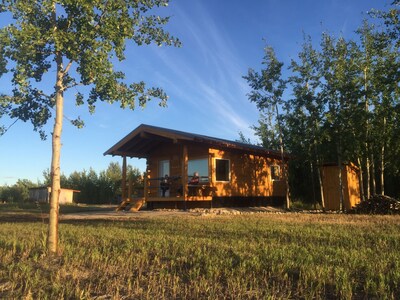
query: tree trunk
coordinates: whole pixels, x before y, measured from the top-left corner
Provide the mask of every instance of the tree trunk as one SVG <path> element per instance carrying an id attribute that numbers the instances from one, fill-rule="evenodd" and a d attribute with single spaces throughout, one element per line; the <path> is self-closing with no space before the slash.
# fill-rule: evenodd
<path id="1" fill-rule="evenodd" d="M 384 188 L 385 181 L 384 176 L 385 164 L 384 160 L 385 160 L 384 154 L 385 156 L 385 147 L 386 146 L 382 145 L 381 150 L 381 158 L 380 175 L 381 191 L 381 195 L 384 195 L 385 193 L 385 186 Z"/>
<path id="2" fill-rule="evenodd" d="M 383 139 L 381 148 L 380 171 L 380 175 L 381 191 L 381 195 L 384 195 L 385 193 L 385 180 L 384 176 L 385 164 L 385 139 L 384 137 Z M 383 120 L 383 135 L 385 138 L 386 123 L 386 117 L 384 117 Z"/>
<path id="3" fill-rule="evenodd" d="M 364 174 L 362 165 L 360 157 L 358 155 L 357 160 L 357 161 L 359 169 L 359 179 L 360 193 L 360 197 L 362 201 L 365 201 L 364 187 L 364 183 L 363 178 Z"/>
<path id="4" fill-rule="evenodd" d="M 366 195 L 365 193 L 366 199 L 369 199 L 371 195 L 371 188 L 370 182 L 371 184 L 370 165 L 369 154 L 367 151 L 366 156 L 365 162 L 366 178 Z M 366 149 L 368 149 L 367 142 L 366 144 Z"/>
<path id="5" fill-rule="evenodd" d="M 369 108 L 369 104 L 367 94 L 368 89 L 367 80 L 367 73 L 368 69 L 366 66 L 364 69 L 364 78 L 365 100 L 365 112 L 367 117 L 366 122 L 366 124 L 365 129 L 366 127 L 365 136 L 365 159 L 366 181 L 366 193 L 364 196 L 368 199 L 370 198 L 371 192 L 370 186 L 371 180 L 370 168 L 369 153 L 369 141 L 368 143 L 369 137 L 369 123 L 368 118 Z"/>
<path id="6" fill-rule="evenodd" d="M 279 137 L 280 149 L 282 165 L 282 169 L 283 175 L 285 179 L 286 195 L 286 208 L 289 209 L 290 207 L 290 195 L 289 186 L 288 175 L 288 171 L 285 165 L 284 156 L 284 151 L 283 142 L 282 131 L 280 121 L 280 117 L 279 113 L 278 106 L 279 105 L 275 104 L 277 119 L 279 131 Z"/>
<path id="7" fill-rule="evenodd" d="M 52 150 L 51 173 L 51 192 L 50 205 L 49 222 L 47 246 L 49 254 L 57 254 L 58 248 L 58 226 L 59 204 L 59 198 L 61 190 L 60 181 L 60 162 L 61 140 L 63 117 L 63 71 L 62 56 L 59 54 L 56 55 L 57 70 L 56 85 L 56 113 L 54 127 L 52 135 Z"/>
<path id="8" fill-rule="evenodd" d="M 315 138 L 313 142 L 314 144 L 314 148 L 317 166 L 317 172 L 320 190 L 321 201 L 321 205 L 324 212 L 325 210 L 325 204 L 324 191 L 323 182 L 322 178 L 323 174 L 321 174 L 321 160 L 319 154 L 319 152 L 317 146 L 317 142 Z M 318 126 L 317 122 L 315 122 L 316 128 L 318 128 Z"/>
<path id="9" fill-rule="evenodd" d="M 314 177 L 314 165 L 311 159 L 310 164 L 310 169 L 312 185 L 313 199 L 314 206 L 314 210 L 318 209 L 317 208 L 317 203 L 315 190 Z"/>
<path id="10" fill-rule="evenodd" d="M 344 211 L 344 203 L 343 186 L 343 182 L 342 173 L 343 165 L 341 153 L 342 153 L 341 150 L 340 140 L 338 146 L 337 144 L 338 162 L 338 167 L 339 171 L 338 175 L 339 183 L 339 188 L 340 204 L 339 209 L 340 211 Z"/>
<path id="11" fill-rule="evenodd" d="M 321 205 L 324 212 L 325 210 L 325 205 L 324 190 L 322 176 L 324 175 L 321 172 L 320 162 L 318 160 L 317 165 L 318 163 L 317 171 L 319 183 L 320 189 L 321 201 Z"/>
<path id="12" fill-rule="evenodd" d="M 374 155 L 375 154 L 371 153 L 371 181 L 372 195 L 375 195 L 376 193 L 376 188 L 375 171 L 375 160 Z"/>

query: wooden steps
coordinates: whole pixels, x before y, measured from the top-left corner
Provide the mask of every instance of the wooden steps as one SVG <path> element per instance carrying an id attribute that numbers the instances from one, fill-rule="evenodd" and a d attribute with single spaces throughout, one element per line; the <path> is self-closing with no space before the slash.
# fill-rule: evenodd
<path id="1" fill-rule="evenodd" d="M 125 210 L 128 206 L 130 206 L 129 211 L 137 211 L 142 207 L 145 202 L 145 200 L 142 196 L 142 198 L 127 198 L 121 202 L 121 204 L 116 208 L 116 212 L 117 211 Z"/>

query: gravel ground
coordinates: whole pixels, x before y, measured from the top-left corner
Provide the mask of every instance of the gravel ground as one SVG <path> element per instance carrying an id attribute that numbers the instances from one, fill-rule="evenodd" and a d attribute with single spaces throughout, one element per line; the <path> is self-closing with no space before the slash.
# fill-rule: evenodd
<path id="1" fill-rule="evenodd" d="M 205 217 L 225 215 L 240 215 L 262 213 L 283 213 L 284 211 L 280 209 L 272 207 L 247 207 L 245 208 L 223 208 L 203 209 L 201 208 L 184 210 L 172 209 L 141 210 L 136 212 L 126 211 L 116 211 L 112 210 L 108 211 L 102 211 L 96 212 L 96 211 L 77 213 L 66 214 L 60 215 L 60 220 L 99 220 L 97 219 L 112 220 L 139 219 L 147 218 L 168 217 Z"/>

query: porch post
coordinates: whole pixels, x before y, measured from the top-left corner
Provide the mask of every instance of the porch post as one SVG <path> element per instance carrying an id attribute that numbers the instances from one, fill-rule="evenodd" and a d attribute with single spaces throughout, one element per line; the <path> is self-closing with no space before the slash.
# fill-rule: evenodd
<path id="1" fill-rule="evenodd" d="M 146 203 L 148 199 L 148 169 L 146 169 L 146 171 L 144 175 L 144 199 Z"/>
<path id="2" fill-rule="evenodd" d="M 127 169 L 127 165 L 126 156 L 123 156 L 122 171 L 122 180 L 121 184 L 122 200 L 123 201 L 125 200 L 127 195 L 126 190 L 126 181 Z"/>
<path id="3" fill-rule="evenodd" d="M 188 179 L 188 154 L 187 145 L 183 145 L 182 158 L 182 196 L 184 201 L 185 201 L 188 194 L 188 185 L 187 187 Z M 186 202 L 185 203 L 185 209 L 186 207 Z"/>

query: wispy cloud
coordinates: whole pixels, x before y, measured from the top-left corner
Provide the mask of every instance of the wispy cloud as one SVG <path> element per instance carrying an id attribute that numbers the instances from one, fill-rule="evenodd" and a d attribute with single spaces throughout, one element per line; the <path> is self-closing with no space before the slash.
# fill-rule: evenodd
<path id="1" fill-rule="evenodd" d="M 177 51 L 160 51 L 154 48 L 154 52 L 176 78 L 172 80 L 161 75 L 159 79 L 168 85 L 168 89 L 195 107 L 197 111 L 201 111 L 205 114 L 218 114 L 217 121 L 221 131 L 237 134 L 239 130 L 251 135 L 249 128 L 251 122 L 247 116 L 249 109 L 242 109 L 249 104 L 246 95 L 248 88 L 242 78 L 244 68 L 244 64 L 235 50 L 235 46 L 223 29 L 202 6 L 200 2 L 196 2 L 190 12 L 177 7 L 175 17 L 180 19 L 180 23 L 185 23 L 183 43 L 183 48 Z M 196 16 L 191 15 L 195 10 Z"/>

